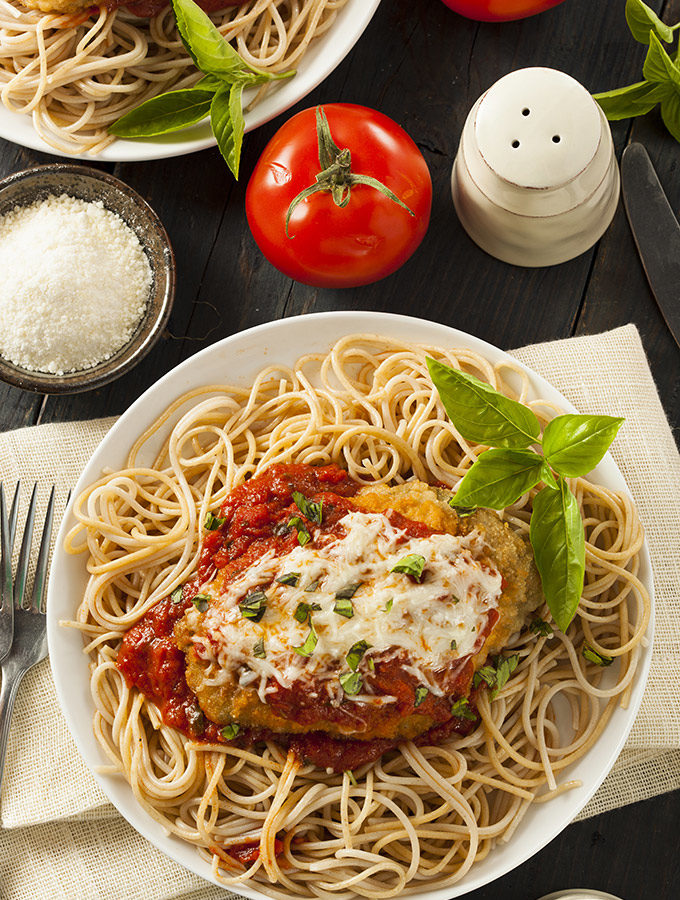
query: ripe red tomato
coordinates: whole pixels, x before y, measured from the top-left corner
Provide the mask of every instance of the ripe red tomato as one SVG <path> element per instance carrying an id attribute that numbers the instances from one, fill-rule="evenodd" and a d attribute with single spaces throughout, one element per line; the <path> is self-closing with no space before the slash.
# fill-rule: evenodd
<path id="1" fill-rule="evenodd" d="M 455 11 L 469 18 L 480 21 L 506 21 L 520 19 L 534 15 L 557 5 L 564 0 L 442 0 L 446 5 Z"/>
<path id="2" fill-rule="evenodd" d="M 251 176 L 246 193 L 246 212 L 253 238 L 269 261 L 287 276 L 312 286 L 348 287 L 369 284 L 392 273 L 408 259 L 420 243 L 428 227 L 431 209 L 432 187 L 429 170 L 417 146 L 401 127 L 382 113 L 358 105 L 332 104 L 302 111 L 286 122 L 267 145 Z M 320 190 L 317 176 L 323 169 L 336 185 L 333 192 Z M 348 176 L 349 153 L 352 157 L 349 196 L 337 183 Z M 378 181 L 393 195 L 388 197 L 377 185 L 360 183 L 362 175 Z M 290 214 L 287 236 L 286 220 Z"/>

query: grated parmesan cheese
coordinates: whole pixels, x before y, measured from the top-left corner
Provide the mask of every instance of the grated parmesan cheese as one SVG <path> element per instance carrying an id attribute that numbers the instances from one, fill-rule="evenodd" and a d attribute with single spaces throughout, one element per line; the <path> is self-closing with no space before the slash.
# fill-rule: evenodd
<path id="1" fill-rule="evenodd" d="M 63 194 L 46 198 L 24 207 L 17 207 L 0 218 L 0 354 L 15 364 L 29 370 L 60 375 L 92 367 L 107 359 L 129 341 L 144 314 L 148 301 L 152 277 L 149 262 L 135 233 L 118 215 L 106 209 L 100 201 L 90 202 Z"/>

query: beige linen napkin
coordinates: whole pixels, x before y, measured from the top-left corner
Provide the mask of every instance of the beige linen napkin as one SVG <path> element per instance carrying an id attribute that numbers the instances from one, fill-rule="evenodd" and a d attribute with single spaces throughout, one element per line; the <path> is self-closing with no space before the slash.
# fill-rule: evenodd
<path id="1" fill-rule="evenodd" d="M 515 357 L 542 374 L 582 412 L 625 416 L 626 421 L 612 449 L 637 505 L 647 533 L 655 578 L 657 620 L 653 664 L 643 704 L 625 748 L 609 777 L 583 812 L 582 819 L 680 786 L 680 705 L 675 688 L 680 659 L 680 458 L 658 397 L 636 328 L 630 325 L 607 333 L 532 346 L 514 352 Z M 47 660 L 28 674 L 20 691 L 9 741 L 1 802 L 0 859 L 0 900 L 33 900 L 37 897 L 64 900 L 118 900 L 122 893 L 130 900 L 216 900 L 230 895 L 180 868 L 136 834 L 108 803 L 81 760 L 58 708 Z M 60 484 L 62 509 L 68 487 L 73 485 L 81 468 L 114 420 L 41 426 L 0 435 L 0 479 L 9 486 L 18 479 Z"/>

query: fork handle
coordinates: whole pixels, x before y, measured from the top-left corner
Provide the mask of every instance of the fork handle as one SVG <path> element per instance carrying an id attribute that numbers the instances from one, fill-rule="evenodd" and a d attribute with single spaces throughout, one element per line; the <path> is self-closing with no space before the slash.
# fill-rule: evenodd
<path id="1" fill-rule="evenodd" d="M 2 670 L 2 681 L 0 685 L 0 794 L 1 794 L 5 755 L 14 705 L 19 685 L 25 672 L 6 663 Z"/>

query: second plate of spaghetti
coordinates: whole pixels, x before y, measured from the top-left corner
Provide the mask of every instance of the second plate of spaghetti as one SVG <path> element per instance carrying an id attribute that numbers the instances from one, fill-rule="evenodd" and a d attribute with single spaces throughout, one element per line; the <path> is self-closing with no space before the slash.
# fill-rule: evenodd
<path id="1" fill-rule="evenodd" d="M 573 408 L 551 385 L 498 349 L 454 329 L 416 319 L 370 313 L 332 313 L 285 319 L 226 338 L 177 367 L 134 403 L 107 435 L 82 474 L 58 538 L 48 597 L 48 637 L 58 698 L 82 755 L 111 801 L 136 829 L 181 865 L 212 881 L 254 898 L 411 897 L 445 900 L 482 886 L 520 864 L 565 828 L 599 786 L 621 750 L 640 704 L 651 658 L 651 572 L 641 527 L 621 474 L 608 455 L 587 480 L 572 482 L 586 527 L 586 580 L 579 612 L 565 635 L 555 627 L 522 628 L 504 641 L 516 666 L 497 692 L 478 691 L 473 724 L 431 742 L 410 735 L 385 745 L 373 760 L 321 766 L 275 735 L 258 731 L 251 743 L 241 741 L 233 724 L 218 732 L 196 706 L 188 721 L 201 722 L 195 734 L 158 703 L 153 686 L 133 687 L 118 653 L 152 616 L 157 625 L 183 601 L 188 610 L 184 630 L 213 602 L 206 548 L 218 557 L 216 538 L 233 497 L 257 497 L 258 485 L 280 465 L 300 479 L 326 478 L 369 510 L 364 491 L 410 491 L 417 481 L 423 497 L 453 487 L 483 448 L 464 442 L 451 427 L 427 373 L 427 355 L 471 373 L 531 407 L 542 422 Z M 294 617 L 306 630 L 313 610 L 319 624 L 296 650 L 304 658 L 325 640 L 322 580 L 331 585 L 330 562 L 312 558 L 304 523 L 295 515 L 288 527 L 295 572 L 279 573 L 271 552 L 257 562 L 270 565 L 267 594 L 248 585 L 240 605 L 245 629 L 260 623 L 266 602 L 296 590 L 309 590 Z M 357 673 L 371 642 L 357 641 L 346 656 L 352 669 L 339 679 L 346 693 L 365 703 Z M 512 540 L 519 546 L 528 531 L 532 494 L 502 513 Z M 334 590 L 340 625 L 368 604 L 357 583 Z M 499 575 L 468 548 L 462 553 L 490 591 Z M 590 663 L 581 654 L 585 642 L 606 648 L 616 661 L 605 669 Z M 424 541 L 424 530 L 399 518 L 400 541 Z M 295 500 L 309 525 L 323 512 L 298 493 Z M 242 684 L 252 684 L 258 665 L 241 671 Z M 349 511 L 366 526 L 379 514 Z M 356 540 L 344 564 L 358 565 Z M 258 661 L 266 658 L 264 639 L 254 647 Z M 391 573 L 414 564 L 411 551 Z M 207 684 L 222 685 L 209 663 Z M 376 542 L 396 523 L 378 525 Z M 152 637 L 150 655 L 166 653 Z M 196 582 L 203 594 L 178 590 Z M 534 613 L 544 622 L 550 615 L 541 606 Z M 381 673 L 379 656 L 370 671 Z"/>

